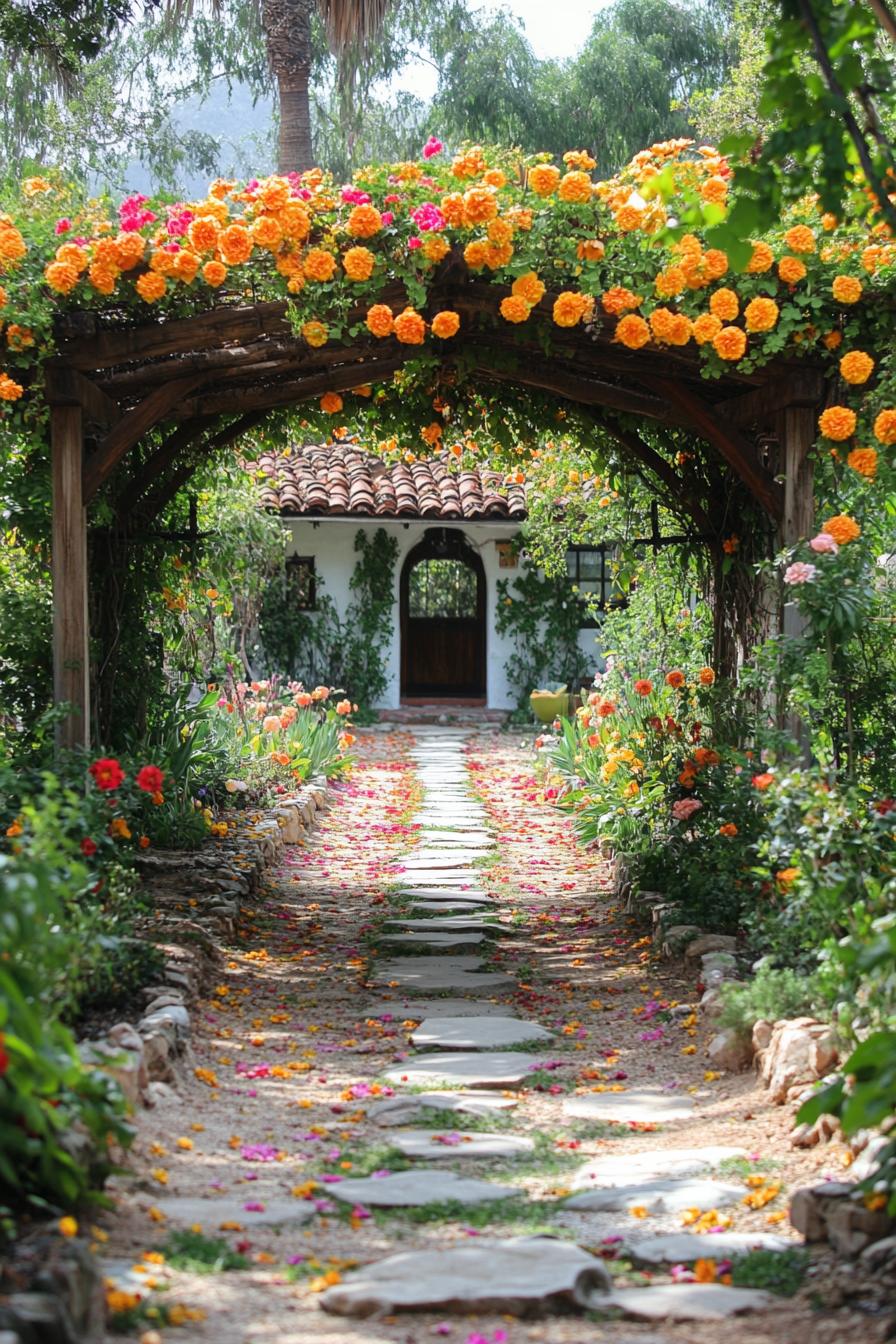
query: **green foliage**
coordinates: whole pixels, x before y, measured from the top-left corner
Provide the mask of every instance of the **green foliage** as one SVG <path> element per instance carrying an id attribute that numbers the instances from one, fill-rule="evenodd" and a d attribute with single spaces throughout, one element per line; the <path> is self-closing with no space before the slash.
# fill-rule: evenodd
<path id="1" fill-rule="evenodd" d="M 520 710 L 527 706 L 530 692 L 546 685 L 565 684 L 573 694 L 592 680 L 594 659 L 579 648 L 579 632 L 587 617 L 583 603 L 573 592 L 567 580 L 543 575 L 528 566 L 515 580 L 500 580 L 497 585 L 496 632 L 512 638 L 514 649 L 505 666 L 509 683 L 516 693 Z"/>
<path id="2" fill-rule="evenodd" d="M 250 1264 L 245 1256 L 232 1250 L 222 1238 L 213 1238 L 195 1230 L 180 1229 L 172 1232 L 161 1249 L 169 1268 L 190 1273 L 207 1274 L 246 1269 Z"/>
<path id="3" fill-rule="evenodd" d="M 126 1147 L 131 1136 L 121 1119 L 125 1105 L 117 1088 L 105 1075 L 82 1066 L 69 1031 L 58 1021 L 58 979 L 71 968 L 66 962 L 86 949 L 68 925 L 70 892 L 53 866 L 40 857 L 0 856 L 0 932 L 4 955 L 0 961 L 0 1213 L 7 1213 L 0 1226 L 24 1212 L 72 1210 L 99 1192 L 111 1166 L 107 1137 Z M 89 1157 L 85 1159 L 78 1137 L 82 1133 L 88 1140 Z"/>
<path id="4" fill-rule="evenodd" d="M 728 981 L 721 986 L 722 1008 L 719 1019 L 721 1026 L 749 1032 L 756 1021 L 763 1019 L 771 1021 L 799 1016 L 808 1013 L 817 1005 L 819 998 L 819 986 L 816 978 L 786 967 L 775 967 L 763 961 L 753 977 L 744 982 Z"/>
<path id="5" fill-rule="evenodd" d="M 731 1271 L 731 1280 L 734 1287 L 762 1289 L 786 1297 L 793 1296 L 801 1287 L 809 1265 L 809 1252 L 799 1248 L 790 1248 L 783 1251 L 754 1250 L 735 1259 Z"/>
<path id="6" fill-rule="evenodd" d="M 290 608 L 284 580 L 275 580 L 266 591 L 260 614 L 260 632 L 266 663 L 309 686 L 319 684 L 341 687 L 366 711 L 384 694 L 388 683 L 383 660 L 384 651 L 392 635 L 398 542 L 380 527 L 371 536 L 359 528 L 353 543 L 357 559 L 350 582 L 352 597 L 342 617 L 327 594 L 319 594 L 316 612 L 296 612 Z"/>

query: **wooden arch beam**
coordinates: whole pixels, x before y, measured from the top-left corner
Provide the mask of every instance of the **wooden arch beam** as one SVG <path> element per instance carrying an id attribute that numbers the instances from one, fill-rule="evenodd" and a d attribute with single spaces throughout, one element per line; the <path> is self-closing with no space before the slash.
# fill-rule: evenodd
<path id="1" fill-rule="evenodd" d="M 241 435 L 249 432 L 265 419 L 265 412 L 251 412 L 242 416 L 219 431 L 200 447 L 198 454 L 178 463 L 172 475 L 165 480 L 159 482 L 147 497 L 140 509 L 141 516 L 148 520 L 155 519 L 200 466 L 201 460 L 224 447 Z"/>
<path id="2" fill-rule="evenodd" d="M 617 422 L 613 417 L 594 417 L 597 424 L 612 437 L 633 457 L 658 477 L 686 510 L 701 534 L 709 538 L 714 536 L 717 530 L 703 507 L 683 485 L 681 480 L 669 463 L 635 432 Z"/>
<path id="3" fill-rule="evenodd" d="M 109 477 L 124 456 L 144 434 L 169 416 L 182 400 L 198 387 L 204 376 L 196 374 L 186 378 L 171 380 L 154 390 L 124 416 L 106 435 L 84 463 L 83 492 L 85 503 L 89 503 Z"/>
<path id="4" fill-rule="evenodd" d="M 778 524 L 784 515 L 784 493 L 779 483 L 763 468 L 753 445 L 732 425 L 727 425 L 710 405 L 681 383 L 665 379 L 654 379 L 649 385 L 661 394 L 688 419 L 691 427 L 719 453 L 740 478 L 751 494 Z"/>
<path id="5" fill-rule="evenodd" d="M 185 450 L 211 426 L 212 418 L 196 417 L 186 421 L 171 433 L 142 466 L 117 497 L 115 504 L 116 513 L 119 519 L 125 519 L 135 507 L 140 499 L 151 487 L 176 461 L 181 452 Z"/>

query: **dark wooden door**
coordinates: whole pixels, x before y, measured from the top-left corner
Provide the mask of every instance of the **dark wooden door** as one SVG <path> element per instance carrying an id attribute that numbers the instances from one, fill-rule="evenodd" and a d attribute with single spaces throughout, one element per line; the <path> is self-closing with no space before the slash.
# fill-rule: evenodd
<path id="1" fill-rule="evenodd" d="M 476 698 L 485 695 L 485 579 L 481 559 L 458 533 L 435 531 L 409 553 L 402 571 L 401 592 L 402 656 L 402 694 L 407 697 Z"/>

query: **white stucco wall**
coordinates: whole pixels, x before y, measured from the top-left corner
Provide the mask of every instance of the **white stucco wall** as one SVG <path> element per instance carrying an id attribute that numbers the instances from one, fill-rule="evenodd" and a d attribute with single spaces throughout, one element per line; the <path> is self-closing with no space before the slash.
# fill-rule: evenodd
<path id="1" fill-rule="evenodd" d="M 356 532 L 360 529 L 370 534 L 382 527 L 398 541 L 399 551 L 394 580 L 394 621 L 392 638 L 384 656 L 388 687 L 377 708 L 397 708 L 400 703 L 400 653 L 399 586 L 402 567 L 407 553 L 422 540 L 428 528 L 444 526 L 461 532 L 481 556 L 486 580 L 486 621 L 487 707 L 508 710 L 516 705 L 518 695 L 507 683 L 505 664 L 514 650 L 510 637 L 498 635 L 494 627 L 498 579 L 513 579 L 521 570 L 500 568 L 496 542 L 509 540 L 520 530 L 517 523 L 443 524 L 437 521 L 325 519 L 285 519 L 284 523 L 291 535 L 287 550 L 288 554 L 314 557 L 317 576 L 323 580 L 323 590 L 333 601 L 341 616 L 351 600 L 349 584 L 357 558 L 353 545 Z M 595 658 L 595 668 L 599 665 L 594 629 L 580 631 L 579 646 Z"/>

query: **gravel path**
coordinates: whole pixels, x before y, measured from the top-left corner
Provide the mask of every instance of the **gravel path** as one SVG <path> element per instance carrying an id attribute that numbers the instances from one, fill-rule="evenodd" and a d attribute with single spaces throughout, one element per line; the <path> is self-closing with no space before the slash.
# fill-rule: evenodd
<path id="1" fill-rule="evenodd" d="M 576 846 L 569 821 L 542 797 L 528 751 L 510 735 L 421 731 L 360 734 L 360 763 L 308 845 L 294 848 L 243 925 L 220 982 L 196 1015 L 191 1079 L 178 1097 L 142 1114 L 130 1171 L 114 1182 L 115 1209 L 101 1218 L 107 1271 L 121 1284 L 155 1281 L 162 1301 L 205 1313 L 160 1336 L 222 1344 L 409 1344 L 444 1337 L 459 1344 L 579 1344 L 600 1339 L 625 1344 L 717 1341 L 719 1322 L 640 1323 L 611 1312 L 564 1311 L 533 1320 L 483 1308 L 465 1317 L 445 1308 L 360 1319 L 339 1314 L 356 1269 L 401 1252 L 481 1247 L 488 1239 L 549 1235 L 598 1257 L 621 1287 L 669 1283 L 669 1266 L 638 1272 L 627 1247 L 663 1233 L 699 1231 L 719 1269 L 711 1229 L 792 1239 L 786 1217 L 787 1189 L 842 1171 L 846 1154 L 836 1143 L 804 1153 L 789 1148 L 790 1112 L 768 1104 L 749 1076 L 713 1075 L 707 1066 L 702 1036 L 687 1007 L 697 996 L 692 972 L 679 963 L 653 963 L 649 941 L 611 905 L 603 861 Z M 843 1305 L 843 1284 L 821 1260 L 798 1296 L 723 1322 L 729 1344 L 835 1344 L 858 1337 L 875 1344 L 886 1325 L 873 1311 Z M 736 1188 L 728 1206 L 654 1209 L 650 1193 L 616 1210 L 563 1208 L 565 1196 L 592 1185 L 582 1168 L 603 1158 L 622 1158 L 614 1186 L 651 1178 L 638 1154 L 740 1149 L 745 1157 L 721 1165 L 717 1156 L 699 1173 Z M 391 1209 L 336 1193 L 340 1184 L 377 1176 L 360 1189 L 381 1198 L 388 1175 L 422 1168 L 520 1191 L 506 1202 L 433 1204 L 436 1178 L 421 1178 L 420 1207 Z M 409 1083 L 422 1056 L 486 1073 L 497 1060 L 522 1080 L 493 1085 L 483 1076 L 455 1111 L 416 1107 Z M 218 1239 L 244 1258 L 245 1267 L 201 1274 L 171 1254 L 173 1242 L 192 1228 L 197 1246 Z M 553 1040 L 505 1044 L 471 1052 L 466 1021 L 482 1034 L 509 1019 L 553 1032 Z M 385 941 L 431 916 L 438 921 L 438 947 Z M 484 915 L 483 923 L 445 933 L 444 914 Z M 427 989 L 451 964 L 461 977 L 461 989 Z M 625 1107 L 615 1120 L 574 1116 L 583 1108 Z M 121 1337 L 154 1344 L 151 1320 Z M 423 1018 L 427 1023 L 416 1051 L 408 1037 Z M 476 963 L 497 979 L 475 985 Z M 625 1114 L 637 1094 L 647 1109 Z M 423 1285 L 412 1266 L 403 1281 Z"/>

